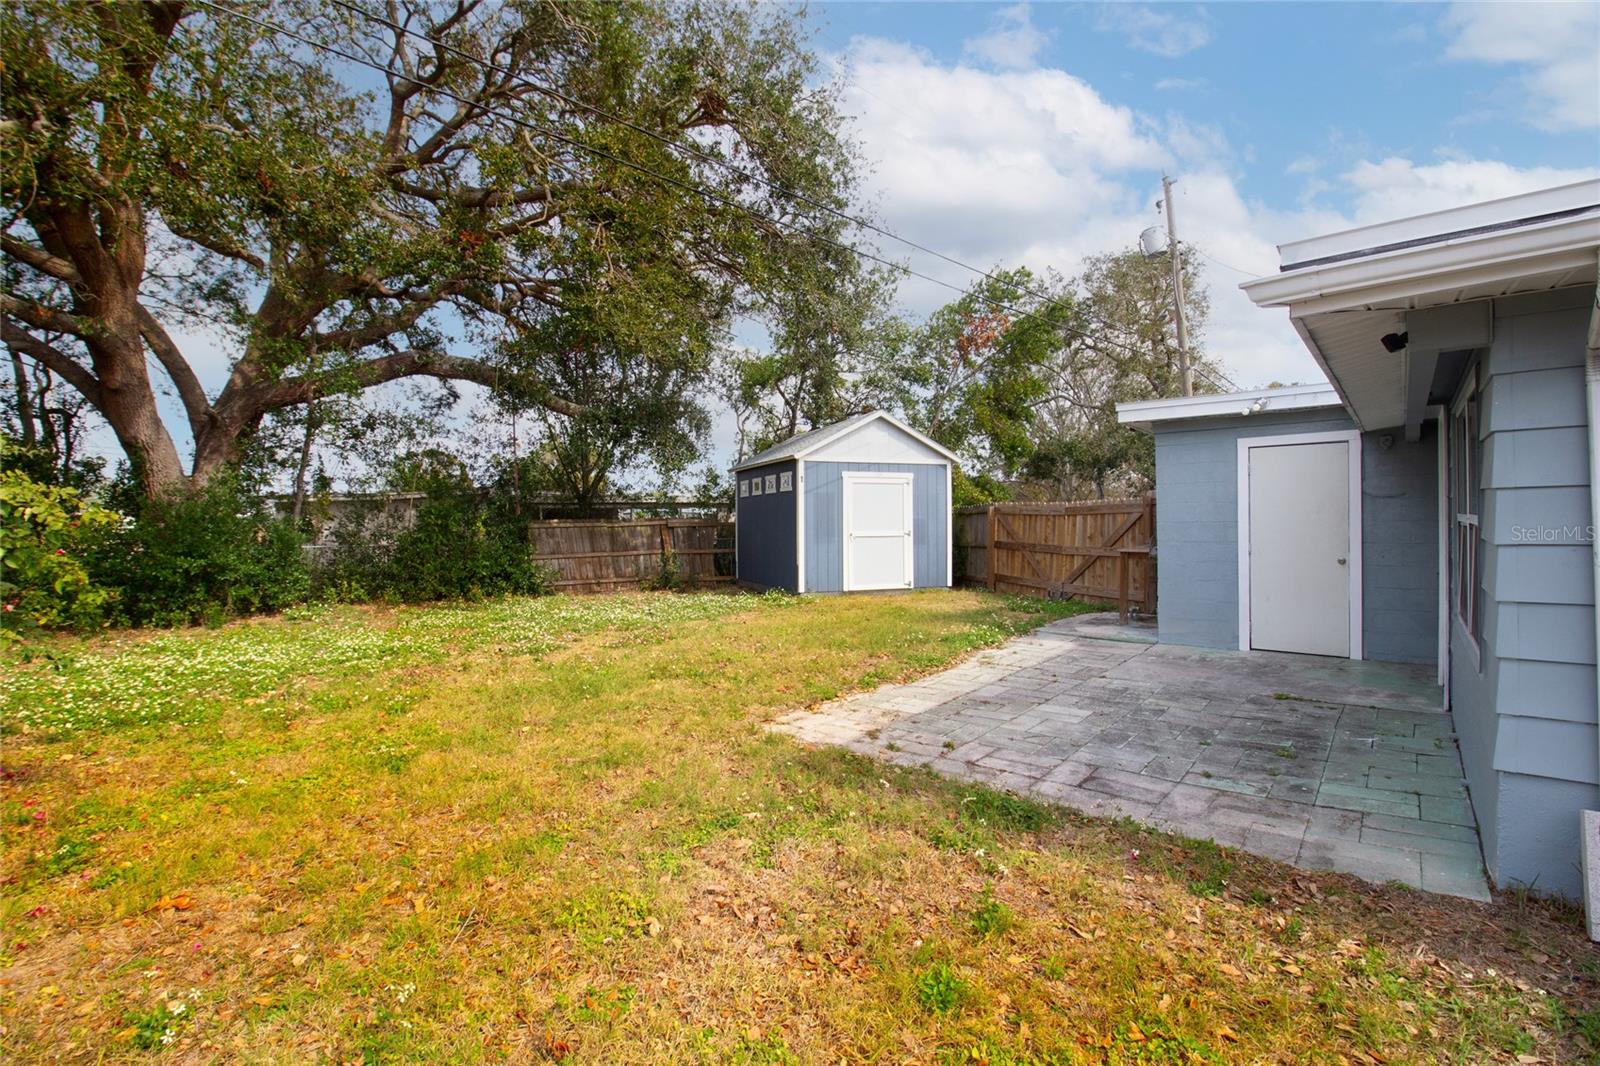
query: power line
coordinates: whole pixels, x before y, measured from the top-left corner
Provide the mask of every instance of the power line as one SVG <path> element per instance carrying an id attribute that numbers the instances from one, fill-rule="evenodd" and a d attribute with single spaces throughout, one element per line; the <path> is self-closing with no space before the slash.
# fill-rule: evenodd
<path id="1" fill-rule="evenodd" d="M 453 91 L 364 57 L 308 37 L 281 25 L 208 0 L 196 0 L 201 6 L 243 20 L 349 62 L 409 83 L 547 137 L 574 148 L 611 161 L 651 178 L 742 212 L 763 223 L 795 232 L 849 254 L 863 258 L 964 295 L 969 294 L 966 289 L 796 224 L 769 216 L 716 192 L 651 169 L 637 162 L 509 113 L 471 100 Z M 1050 323 L 1034 312 L 1026 311 L 979 293 L 971 293 L 983 302 L 1022 318 L 1033 318 L 1071 335 L 1105 344 L 1137 358 L 1143 353 L 1120 343 L 1097 338 L 1088 332 L 1062 323 Z M 988 273 L 930 249 L 924 250 L 1001 284 L 1008 285 L 1052 304 L 1059 302 L 1056 298 Z M 512 76 L 538 90 L 538 84 L 453 49 L 474 65 Z M 352 8 L 371 21 L 378 21 L 409 34 L 416 33 Z M 864 223 L 867 227 L 884 233 L 913 247 L 923 247 L 906 239 Z M 821 204 L 822 208 L 846 220 L 855 221 L 847 214 Z M 1217 387 L 1227 387 L 1208 371 L 1202 371 Z M 591 111 L 604 115 L 604 111 L 582 103 Z M 684 147 L 668 139 L 664 139 L 668 146 Z M 706 156 L 712 161 L 732 167 L 715 157 Z M 580 176 L 569 167 L 564 167 L 572 177 Z M 769 187 L 782 189 L 774 183 L 765 182 Z M 1101 326 L 1106 324 L 1084 315 Z M 763 180 L 749 175 L 750 180 Z"/>
<path id="2" fill-rule="evenodd" d="M 701 149 L 650 129 L 614 112 L 590 103 L 503 66 L 481 58 L 429 35 L 410 28 L 387 17 L 366 10 L 350 0 L 329 0 L 335 5 L 369 22 L 426 43 L 482 69 L 501 75 L 556 100 L 617 124 L 704 163 L 721 168 L 743 180 L 763 186 L 861 228 L 883 236 L 997 283 L 1009 285 L 1037 299 L 1055 303 L 1056 297 L 1010 280 L 1000 278 L 988 271 L 901 235 L 862 217 L 856 216 Z M 1104 328 L 1112 328 L 1110 324 L 1084 313 L 1084 318 Z M 1226 375 L 1218 372 L 1228 387 L 1239 388 Z M 844 66 L 830 56 L 830 60 L 842 71 Z"/>

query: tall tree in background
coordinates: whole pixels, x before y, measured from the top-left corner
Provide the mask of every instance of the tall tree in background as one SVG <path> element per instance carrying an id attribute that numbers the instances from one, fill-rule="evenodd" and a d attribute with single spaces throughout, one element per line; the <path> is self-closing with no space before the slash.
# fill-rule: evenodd
<path id="1" fill-rule="evenodd" d="M 1149 437 L 1118 424 L 1115 404 L 1182 394 L 1169 259 L 1146 257 L 1137 249 L 1089 258 L 1076 282 L 1078 316 L 1073 333 L 1064 337 L 1039 412 L 1037 447 L 1025 471 L 1037 494 L 1058 498 L 1140 492 L 1153 478 L 1153 448 Z M 1217 366 L 1203 351 L 1204 332 L 1210 300 L 1193 254 L 1183 256 L 1188 332 L 1196 392 L 1216 392 Z"/>
<path id="2" fill-rule="evenodd" d="M 201 486 L 238 461 L 267 414 L 414 376 L 495 386 L 511 381 L 534 405 L 568 418 L 584 418 L 589 408 L 502 341 L 549 333 L 553 322 L 639 360 L 704 366 L 734 311 L 769 309 L 783 293 L 842 266 L 847 253 L 770 220 L 846 237 L 839 219 L 815 205 L 848 206 L 856 173 L 833 100 L 787 9 L 698 2 L 647 4 L 359 0 L 374 15 L 442 43 L 437 45 L 331 5 L 269 0 L 248 11 L 389 69 L 382 79 L 245 20 L 174 0 L 148 3 L 9 4 L 0 25 L 0 143 L 7 283 L 0 297 L 0 337 L 15 355 L 68 383 L 110 424 L 146 495 Z M 225 330 L 231 342 L 225 384 L 208 391 L 179 337 L 195 319 Z M 151 361 L 181 402 L 186 433 L 164 423 Z M 736 165 L 735 171 L 688 157 L 640 130 Z M 770 179 L 806 199 L 773 190 L 747 175 Z"/>
<path id="3" fill-rule="evenodd" d="M 514 458 L 504 472 L 519 496 L 526 492 L 552 492 L 586 513 L 614 488 L 614 477 L 639 462 L 649 463 L 668 482 L 690 465 L 709 429 L 710 418 L 698 398 L 704 364 L 693 350 L 653 359 L 609 345 L 603 337 L 583 337 L 558 328 L 520 338 L 515 354 L 518 365 L 533 368 L 537 380 L 548 383 L 577 402 L 577 412 L 555 411 L 513 387 L 502 390 L 502 406 L 509 411 L 528 412 L 538 430 L 526 457 Z M 572 323 L 555 321 L 552 328 Z"/>
<path id="4" fill-rule="evenodd" d="M 967 474 L 1004 478 L 1014 475 L 1033 450 L 1035 408 L 1047 396 L 1064 326 L 1074 320 L 1073 300 L 1056 279 L 1043 280 L 1024 268 L 996 272 L 935 313 L 914 334 L 904 356 L 891 368 L 901 409 L 911 424 L 958 455 Z M 1048 300 L 1033 294 L 1047 290 Z"/>
<path id="5" fill-rule="evenodd" d="M 778 301 L 770 352 L 734 354 L 729 367 L 731 405 L 739 427 L 741 454 L 748 454 L 799 433 L 883 405 L 887 393 L 881 372 L 896 361 L 906 342 L 908 327 L 890 312 L 897 275 L 889 269 L 866 270 L 856 267 L 815 275 L 807 286 L 795 286 Z"/>

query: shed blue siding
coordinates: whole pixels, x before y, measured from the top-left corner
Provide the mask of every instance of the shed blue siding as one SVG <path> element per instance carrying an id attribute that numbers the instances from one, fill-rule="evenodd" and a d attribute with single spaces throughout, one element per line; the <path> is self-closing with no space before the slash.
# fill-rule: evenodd
<path id="1" fill-rule="evenodd" d="M 1481 483 L 1482 639 L 1476 649 L 1458 624 L 1452 622 L 1451 703 L 1489 872 L 1500 886 L 1522 883 L 1575 896 L 1578 892 L 1578 810 L 1600 806 L 1600 756 L 1597 752 L 1592 556 L 1587 530 L 1589 481 L 1584 394 L 1584 340 L 1594 290 L 1580 288 L 1494 301 L 1493 341 L 1478 365 L 1483 458 Z"/>
<path id="2" fill-rule="evenodd" d="M 915 587 L 946 587 L 949 583 L 948 530 L 951 517 L 946 466 L 929 464 L 810 462 L 804 464 L 806 592 L 843 592 L 843 476 L 844 472 L 909 473 L 913 476 L 913 581 Z"/>
<path id="3" fill-rule="evenodd" d="M 738 579 L 742 582 L 765 588 L 778 588 L 795 591 L 797 587 L 796 510 L 799 492 L 797 487 L 789 491 L 757 496 L 736 495 L 736 550 Z M 738 472 L 735 476 L 737 493 L 739 483 L 758 476 L 794 474 L 796 464 L 790 460 Z"/>
<path id="4" fill-rule="evenodd" d="M 1352 429 L 1354 423 L 1341 412 L 1315 410 L 1155 424 L 1156 459 L 1159 631 L 1162 642 L 1222 648 L 1238 648 L 1238 441 L 1243 438 Z M 1388 661 L 1434 662 L 1437 657 L 1437 563 L 1436 440 L 1430 432 L 1420 443 L 1407 444 L 1399 431 L 1362 435 L 1363 523 L 1363 657 Z"/>

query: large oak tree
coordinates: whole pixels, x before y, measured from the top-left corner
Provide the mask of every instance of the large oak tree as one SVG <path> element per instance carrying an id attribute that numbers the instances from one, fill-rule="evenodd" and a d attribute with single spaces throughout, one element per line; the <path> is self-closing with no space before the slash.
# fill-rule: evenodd
<path id="1" fill-rule="evenodd" d="M 572 417 L 586 410 L 546 369 L 596 351 L 680 371 L 702 367 L 736 313 L 778 306 L 811 280 L 845 263 L 846 252 L 814 235 L 849 236 L 837 213 L 852 196 L 856 171 L 829 90 L 820 87 L 797 23 L 776 6 L 361 0 L 362 10 L 290 0 L 232 3 L 233 8 L 385 69 L 382 74 L 216 8 L 173 2 L 8 3 L 0 20 L 5 288 L 0 304 L 4 344 L 76 388 L 111 426 L 148 494 L 203 484 L 234 463 L 267 413 L 409 377 L 515 385 L 519 397 Z M 179 336 L 198 321 L 229 338 L 226 382 L 208 392 Z M 193 447 L 186 458 L 157 401 L 159 389 L 176 393 Z"/>

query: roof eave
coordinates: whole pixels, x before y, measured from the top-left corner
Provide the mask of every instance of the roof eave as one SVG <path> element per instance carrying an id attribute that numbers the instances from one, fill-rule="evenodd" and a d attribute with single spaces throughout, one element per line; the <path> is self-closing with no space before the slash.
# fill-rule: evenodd
<path id="1" fill-rule="evenodd" d="M 1587 262 L 1600 238 L 1600 215 L 1592 214 L 1487 235 L 1459 239 L 1311 268 L 1293 269 L 1244 283 L 1240 286 L 1258 307 L 1288 306 L 1295 317 L 1362 306 L 1430 291 L 1442 291 L 1470 284 L 1494 281 Z"/>
<path id="2" fill-rule="evenodd" d="M 1149 433 L 1154 424 L 1195 419 L 1242 417 L 1248 414 L 1262 414 L 1344 407 L 1343 398 L 1327 384 L 1245 390 L 1238 392 L 1121 403 L 1117 405 L 1119 423 Z M 1251 410 L 1258 401 L 1262 404 L 1260 410 Z"/>

